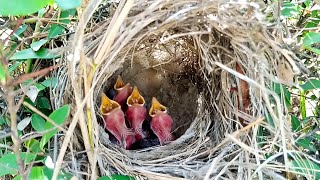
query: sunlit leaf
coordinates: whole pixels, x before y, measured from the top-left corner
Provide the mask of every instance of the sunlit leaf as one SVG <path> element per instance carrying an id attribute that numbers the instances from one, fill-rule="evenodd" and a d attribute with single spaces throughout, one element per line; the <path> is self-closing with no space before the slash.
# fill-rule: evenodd
<path id="1" fill-rule="evenodd" d="M 320 80 L 318 79 L 310 79 L 312 80 L 305 82 L 307 83 L 302 84 L 301 87 L 303 90 L 308 91 L 306 90 L 320 89 Z"/>
<path id="2" fill-rule="evenodd" d="M 16 155 L 12 153 L 13 154 L 9 154 L 3 155 L 0 159 L 0 164 L 2 165 L 0 169 L 0 176 L 5 176 L 3 175 L 11 174 L 13 175 L 17 173 L 18 171 L 18 165 L 16 159 Z M 29 153 L 21 152 L 20 155 L 22 160 L 25 160 L 26 163 L 28 163 L 35 159 L 36 155 L 31 153 Z"/>
<path id="3" fill-rule="evenodd" d="M 46 177 L 44 176 L 43 167 L 39 167 L 35 166 L 37 167 L 33 167 L 32 166 L 31 171 L 29 175 L 29 179 L 36 180 L 46 180 Z"/>
<path id="4" fill-rule="evenodd" d="M 53 4 L 53 0 L 27 0 L 29 1 L 23 0 L 0 0 L 0 5 L 1 3 L 0 10 L 0 15 L 5 16 L 15 16 L 28 15 L 36 12 L 42 8 L 49 4 Z"/>
<path id="5" fill-rule="evenodd" d="M 25 93 L 27 97 L 29 97 L 32 102 L 34 103 L 38 95 L 39 91 L 36 86 L 33 85 L 29 86 L 29 87 Z"/>
<path id="6" fill-rule="evenodd" d="M 81 0 L 67 0 L 69 1 L 61 0 L 56 0 L 54 1 L 58 4 L 59 8 L 61 8 L 63 10 L 73 9 L 79 7 L 81 4 Z"/>
<path id="7" fill-rule="evenodd" d="M 31 117 L 29 117 L 31 116 L 27 117 L 20 121 L 17 125 L 17 129 L 21 131 L 22 131 L 28 126 L 31 121 Z"/>
<path id="8" fill-rule="evenodd" d="M 289 17 L 295 16 L 299 14 L 299 6 L 296 5 L 290 2 L 283 2 L 283 5 L 281 13 L 282 16 Z"/>
<path id="9" fill-rule="evenodd" d="M 52 158 L 49 156 L 48 155 L 45 161 L 46 168 L 47 167 L 51 169 L 54 169 L 54 164 Z"/>
<path id="10" fill-rule="evenodd" d="M 42 46 L 48 42 L 48 39 L 41 39 L 43 40 L 36 41 L 30 44 L 31 49 L 34 51 L 38 51 Z"/>
<path id="11" fill-rule="evenodd" d="M 41 18 L 42 18 L 45 13 L 47 12 L 46 8 L 43 8 L 39 10 L 38 13 L 38 17 Z"/>
<path id="12" fill-rule="evenodd" d="M 313 44 L 318 43 L 320 42 L 320 33 L 314 32 L 308 32 L 304 37 L 303 41 L 303 45 L 305 46 L 309 46 Z"/>
<path id="13" fill-rule="evenodd" d="M 40 83 L 46 87 L 55 87 L 58 83 L 58 78 L 56 77 L 51 77 L 53 78 L 49 78 Z"/>
<path id="14" fill-rule="evenodd" d="M 52 59 L 58 57 L 59 57 L 59 55 L 51 52 L 49 49 L 41 48 L 37 51 L 33 51 L 30 47 L 29 49 L 25 49 L 14 53 L 12 57 L 10 57 L 10 60 L 20 60 L 37 59 Z"/>
<path id="15" fill-rule="evenodd" d="M 4 67 L 2 63 L 0 61 L 0 83 L 4 83 L 6 76 L 6 72 Z"/>

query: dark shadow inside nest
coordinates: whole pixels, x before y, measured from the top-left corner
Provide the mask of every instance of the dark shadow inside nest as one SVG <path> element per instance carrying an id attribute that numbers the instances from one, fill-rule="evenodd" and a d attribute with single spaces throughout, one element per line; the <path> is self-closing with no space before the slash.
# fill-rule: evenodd
<path id="1" fill-rule="evenodd" d="M 204 83 L 199 66 L 199 60 L 197 54 L 189 50 L 188 56 L 185 55 L 179 58 L 179 55 L 175 55 L 173 60 L 171 55 L 169 60 L 165 61 L 165 63 L 161 63 L 158 59 L 150 58 L 150 52 L 146 52 L 146 48 L 137 50 L 129 59 L 128 57 L 121 67 L 105 82 L 104 93 L 108 94 L 111 99 L 115 92 L 113 88 L 118 76 L 120 74 L 125 84 L 129 82 L 132 87 L 137 86 L 142 96 L 144 97 L 147 111 L 150 109 L 152 97 L 156 97 L 160 103 L 168 108 L 168 114 L 172 117 L 173 121 L 172 133 L 175 139 L 176 139 L 183 135 L 197 115 L 199 93 L 203 91 L 204 87 Z M 147 133 L 147 138 L 135 143 L 131 149 L 142 149 L 153 146 L 159 145 L 159 141 L 150 128 L 151 117 L 148 114 L 146 119 L 143 124 L 143 128 Z M 109 133 L 110 141 L 117 143 L 116 139 Z"/>

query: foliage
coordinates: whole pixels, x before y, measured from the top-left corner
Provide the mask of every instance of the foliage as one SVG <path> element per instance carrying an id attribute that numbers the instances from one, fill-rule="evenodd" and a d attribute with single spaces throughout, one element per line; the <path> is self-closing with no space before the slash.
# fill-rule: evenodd
<path id="1" fill-rule="evenodd" d="M 10 98 L 24 98 L 22 102 L 22 106 L 15 110 L 21 116 L 12 120 L 12 114 L 1 112 L 0 121 L 0 130 L 9 129 L 13 121 L 18 121 L 15 127 L 21 143 L 20 157 L 24 165 L 23 169 L 30 168 L 27 174 L 27 179 L 51 179 L 53 172 L 52 167 L 49 166 L 48 159 L 52 159 L 48 155 L 52 151 L 51 138 L 57 135 L 58 129 L 56 125 L 61 126 L 68 119 L 70 110 L 69 105 L 65 105 L 57 109 L 53 108 L 48 95 L 50 90 L 56 87 L 58 79 L 47 75 L 51 69 L 46 70 L 46 66 L 54 68 L 53 61 L 60 56 L 55 49 L 65 45 L 62 42 L 66 41 L 66 36 L 73 32 L 68 28 L 76 22 L 72 19 L 77 16 L 76 9 L 81 4 L 80 0 L 65 1 L 43 0 L 0 0 L 0 22 L 6 21 L 5 29 L 0 29 L 0 40 L 0 83 L 4 88 L 8 88 L 8 92 L 12 91 L 15 95 L 6 94 L 2 97 L 7 99 L 0 99 L 1 103 L 10 101 Z M 15 147 L 19 144 L 10 136 L 0 140 L 0 144 L 6 144 L 0 148 L 0 176 L 13 177 L 16 179 L 22 179 L 17 161 L 17 155 L 13 152 L 12 148 L 2 148 L 7 146 Z M 58 179 L 70 179 L 72 175 L 61 171 Z M 36 133 L 43 136 L 26 139 L 27 135 Z M 18 93 L 19 88 L 24 88 L 25 97 Z M 8 36 L 1 36 L 6 33 Z"/>
<path id="2" fill-rule="evenodd" d="M 308 76 L 304 75 L 298 77 L 300 83 L 300 87 L 289 87 L 285 85 L 275 83 L 269 88 L 277 94 L 280 99 L 280 101 L 286 105 L 291 114 L 291 118 L 292 131 L 295 137 L 295 145 L 302 151 L 314 159 L 319 159 L 320 139 L 319 131 L 320 123 L 320 115 L 319 111 L 320 107 L 320 99 L 319 95 L 320 89 L 320 81 L 319 76 L 320 64 L 319 60 L 320 48 L 320 34 L 315 27 L 319 27 L 320 18 L 319 14 L 320 4 L 307 0 L 297 2 L 289 1 L 283 1 L 281 12 L 282 21 L 287 24 L 291 33 L 295 33 L 301 45 L 301 51 L 296 54 L 302 61 L 297 63 L 302 63 L 309 69 L 310 73 Z M 311 177 L 315 179 L 319 179 L 320 171 L 320 165 L 311 159 L 306 157 L 301 157 L 297 155 L 293 155 L 291 158 L 291 170 L 306 177 Z M 260 126 L 258 133 L 258 141 L 261 146 L 265 145 L 268 134 L 269 136 L 269 131 Z M 274 123 L 272 117 L 266 114 L 266 122 L 274 127 Z"/>
<path id="3" fill-rule="evenodd" d="M 45 76 L 47 73 L 39 74 L 43 77 L 37 80 L 35 73 L 39 72 L 37 67 L 50 67 L 59 55 L 56 48 L 63 47 L 67 36 L 73 33 L 70 27 L 74 25 L 77 14 L 76 8 L 80 6 L 82 0 L 71 0 L 67 1 L 59 0 L 0 0 L 0 18 L 7 22 L 3 32 L 0 28 L 0 36 L 6 30 L 10 31 L 8 38 L 0 40 L 0 85 L 7 85 L 21 76 L 23 82 L 15 84 L 14 88 L 27 87 L 26 94 L 23 105 L 19 109 L 18 114 L 22 116 L 13 120 L 19 120 L 16 127 L 19 137 L 35 131 L 43 136 L 33 138 L 23 141 L 20 154 L 22 161 L 31 169 L 27 179 L 52 179 L 52 168 L 48 162 L 51 146 L 52 137 L 57 136 L 58 128 L 46 119 L 50 119 L 58 125 L 62 125 L 67 120 L 70 110 L 69 104 L 54 110 L 49 100 L 48 91 L 56 86 L 58 79 L 53 77 Z M 315 159 L 319 158 L 320 140 L 319 128 L 320 120 L 320 103 L 319 99 L 320 83 L 319 74 L 320 34 L 317 28 L 320 21 L 319 8 L 320 4 L 309 0 L 304 0 L 297 3 L 287 0 L 282 2 L 281 13 L 281 20 L 288 25 L 291 33 L 298 37 L 298 41 L 301 45 L 300 50 L 297 55 L 302 61 L 297 63 L 304 64 L 311 72 L 309 76 L 299 76 L 300 87 L 290 87 L 276 82 L 269 88 L 275 92 L 290 111 L 291 115 L 290 120 L 295 138 L 295 144 L 299 149 Z M 9 176 L 15 179 L 21 179 L 16 156 L 10 148 L 4 148 L 0 147 L 0 176 Z M 310 158 L 293 155 L 291 159 L 291 170 L 303 176 L 312 176 L 316 179 L 320 179 L 319 175 L 320 165 Z M 10 120 L 11 114 L 0 112 L 0 131 L 8 129 L 12 122 Z M 258 133 L 258 141 L 261 146 L 265 145 L 269 132 L 261 126 Z M 99 177 L 100 180 L 115 179 L 125 180 L 126 179 L 134 179 L 130 176 L 118 175 Z M 0 139 L 1 145 L 12 147 L 14 143 L 11 137 Z M 58 179 L 70 179 L 71 175 L 65 172 L 61 171 Z M 265 120 L 273 127 L 275 126 L 271 115 L 267 114 Z M 36 108 L 40 113 L 35 112 L 31 107 Z M 310 110 L 310 103 L 315 106 Z M 16 94 L 19 99 L 24 98 Z M 28 74 L 28 77 L 20 74 Z"/>

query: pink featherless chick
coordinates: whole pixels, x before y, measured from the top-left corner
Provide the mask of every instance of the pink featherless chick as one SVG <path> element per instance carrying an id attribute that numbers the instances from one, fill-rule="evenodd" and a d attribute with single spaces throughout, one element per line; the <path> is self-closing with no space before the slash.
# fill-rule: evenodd
<path id="1" fill-rule="evenodd" d="M 154 96 L 152 99 L 152 103 L 151 107 L 149 111 L 149 115 L 152 117 L 151 124 L 151 128 L 154 133 L 158 138 L 160 142 L 160 145 L 163 145 L 169 142 L 174 140 L 173 136 L 171 133 L 173 121 L 171 117 L 168 115 L 167 111 L 167 107 L 166 107 L 158 102 L 158 101 Z"/>
<path id="2" fill-rule="evenodd" d="M 142 125 L 147 115 L 147 110 L 145 106 L 145 101 L 144 99 L 139 92 L 137 87 L 135 86 L 133 90 L 131 95 L 128 97 L 127 102 L 128 108 L 126 112 L 126 116 L 135 134 L 135 137 L 137 141 L 138 141 L 146 137 L 142 129 Z"/>
<path id="3" fill-rule="evenodd" d="M 110 100 L 104 93 L 102 94 L 100 110 L 103 116 L 105 123 L 105 128 L 117 139 L 121 146 L 125 148 L 126 149 L 130 149 L 132 145 L 135 141 L 134 132 L 126 126 L 124 113 L 121 109 L 121 107 L 116 101 Z"/>
<path id="4" fill-rule="evenodd" d="M 120 75 L 119 75 L 116 82 L 114 86 L 114 88 L 116 91 L 116 93 L 113 99 L 115 101 L 121 105 L 122 109 L 125 109 L 124 106 L 127 101 L 127 99 L 130 95 L 132 92 L 132 86 L 131 88 L 130 83 L 124 84 L 124 83 Z"/>

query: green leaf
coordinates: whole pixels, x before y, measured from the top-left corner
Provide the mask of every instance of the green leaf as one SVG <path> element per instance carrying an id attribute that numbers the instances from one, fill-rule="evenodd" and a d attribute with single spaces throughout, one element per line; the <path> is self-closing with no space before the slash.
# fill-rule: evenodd
<path id="1" fill-rule="evenodd" d="M 27 0 L 29 1 L 21 0 L 0 0 L 0 5 L 1 3 L 0 10 L 0 15 L 5 16 L 19 16 L 28 15 L 32 14 L 36 12 L 47 5 L 53 3 L 53 0 Z"/>
<path id="2" fill-rule="evenodd" d="M 279 95 L 281 94 L 281 85 L 278 83 L 273 83 L 273 84 L 272 88 L 275 93 Z"/>
<path id="3" fill-rule="evenodd" d="M 36 180 L 44 180 L 47 178 L 44 176 L 43 167 L 32 167 L 31 171 L 29 175 L 29 179 Z"/>
<path id="4" fill-rule="evenodd" d="M 3 83 L 5 82 L 6 75 L 6 71 L 4 66 L 3 65 L 1 61 L 0 64 L 0 82 Z"/>
<path id="5" fill-rule="evenodd" d="M 0 160 L 0 166 L 1 164 L 0 172 L 0 176 L 3 176 L 9 174 L 13 175 L 17 173 L 18 173 L 18 165 L 16 159 L 16 155 L 12 153 L 13 154 L 7 154 L 1 157 Z M 21 152 L 20 155 L 21 155 L 21 159 L 25 161 L 25 163 L 28 163 L 35 159 L 36 155 L 31 153 L 29 153 Z"/>
<path id="6" fill-rule="evenodd" d="M 29 25 L 24 24 L 20 26 L 19 27 L 15 33 L 14 34 L 15 36 L 19 36 L 20 35 L 27 30 L 28 26 Z"/>
<path id="7" fill-rule="evenodd" d="M 59 57 L 59 56 L 60 55 L 51 53 L 49 49 L 41 48 L 37 51 L 36 52 L 34 51 L 30 48 L 19 51 L 13 54 L 13 56 L 9 59 L 12 60 L 20 60 L 37 59 L 50 59 L 54 58 Z"/>
<path id="8" fill-rule="evenodd" d="M 287 87 L 283 86 L 283 89 L 285 98 L 285 102 L 288 108 L 292 107 L 291 106 L 291 94 Z"/>
<path id="9" fill-rule="evenodd" d="M 302 119 L 305 119 L 306 117 L 306 95 L 305 91 L 301 90 L 303 91 L 300 91 L 300 110 Z"/>
<path id="10" fill-rule="evenodd" d="M 41 132 L 39 131 L 43 131 L 45 130 L 45 126 L 46 122 L 40 115 L 33 113 L 35 114 L 32 114 L 31 118 L 31 122 L 32 126 L 36 131 Z"/>
<path id="11" fill-rule="evenodd" d="M 39 92 L 45 89 L 47 87 L 43 85 L 36 82 L 33 83 L 33 84 L 37 89 Z M 31 85 L 31 84 L 33 80 L 31 79 L 27 80 L 26 80 L 22 83 L 26 86 Z"/>
<path id="12" fill-rule="evenodd" d="M 62 125 L 63 123 L 67 118 L 68 117 L 70 108 L 69 105 L 65 105 L 51 113 L 49 117 L 51 119 L 59 125 Z M 40 143 L 40 147 L 42 150 L 44 146 L 58 131 L 56 127 L 55 129 L 45 134 L 44 135 L 41 140 Z M 55 126 L 48 122 L 45 123 L 45 128 L 46 130 L 50 129 L 54 127 Z"/>
<path id="13" fill-rule="evenodd" d="M 63 171 L 60 171 L 57 179 L 59 180 L 63 180 L 68 179 L 68 180 L 72 178 L 72 175 Z M 53 170 L 48 168 L 49 167 L 45 167 L 44 165 L 43 170 L 44 175 L 48 178 L 46 179 L 52 179 L 53 174 Z"/>
<path id="14" fill-rule="evenodd" d="M 26 117 L 17 124 L 17 128 L 19 131 L 23 131 L 30 123 L 31 122 L 31 118 L 32 117 L 28 116 Z"/>
<path id="15" fill-rule="evenodd" d="M 62 11 L 60 15 L 61 20 L 58 22 L 56 22 L 61 24 L 52 24 L 48 35 L 48 38 L 54 38 L 62 34 L 63 34 L 63 32 L 65 28 L 62 24 L 63 24 L 67 25 L 66 24 L 70 23 L 71 20 L 69 19 L 65 19 L 73 16 L 74 16 L 76 12 L 76 9 L 69 9 L 71 10 Z"/>
<path id="16" fill-rule="evenodd" d="M 48 98 L 45 97 L 41 97 L 37 99 L 37 104 L 38 108 L 47 109 L 51 109 L 51 106 L 49 101 Z"/>
<path id="17" fill-rule="evenodd" d="M 35 139 L 31 139 L 31 140 L 25 142 L 25 147 L 29 149 L 31 153 L 32 152 L 36 154 L 41 151 L 40 147 L 40 143 L 39 141 Z"/>
<path id="18" fill-rule="evenodd" d="M 282 91 L 284 95 L 284 101 L 286 104 L 286 106 L 290 108 L 291 106 L 291 94 L 287 88 L 287 87 L 278 83 L 273 83 L 273 84 L 272 88 L 275 93 L 278 94 L 282 101 L 283 94 L 282 96 Z"/>
<path id="19" fill-rule="evenodd" d="M 34 83 L 34 86 L 37 88 L 39 92 L 45 89 L 46 87 L 41 84 L 37 83 Z"/>
<path id="20" fill-rule="evenodd" d="M 50 78 L 49 78 L 43 81 L 44 82 L 40 83 L 46 87 L 55 87 L 58 83 L 58 78 L 54 77 Z"/>
<path id="21" fill-rule="evenodd" d="M 48 39 L 41 39 L 43 40 L 36 41 L 32 43 L 31 44 L 30 46 L 33 51 L 38 51 L 42 46 L 48 42 Z"/>
<path id="22" fill-rule="evenodd" d="M 291 121 L 292 127 L 292 131 L 297 132 L 301 130 L 300 120 L 295 116 L 293 115 L 291 115 Z"/>
<path id="23" fill-rule="evenodd" d="M 130 176 L 124 175 L 113 175 L 109 176 L 103 176 L 98 178 L 98 180 L 135 180 L 135 178 Z"/>
<path id="24" fill-rule="evenodd" d="M 297 144 L 302 147 L 312 152 L 316 152 L 317 151 L 315 147 L 311 142 L 310 140 L 306 139 L 300 139 L 296 141 Z"/>
<path id="25" fill-rule="evenodd" d="M 0 113 L 0 126 L 6 123 L 5 119 Z"/>
<path id="26" fill-rule="evenodd" d="M 319 43 L 320 41 L 320 33 L 312 32 L 308 32 L 304 37 L 303 41 L 303 45 L 306 46 L 311 46 L 312 44 Z"/>
<path id="27" fill-rule="evenodd" d="M 67 0 L 69 1 L 61 0 L 55 0 L 55 1 L 62 10 L 74 9 L 75 8 L 79 7 L 81 4 L 81 0 Z"/>
<path id="28" fill-rule="evenodd" d="M 299 14 L 299 7 L 296 5 L 290 2 L 283 2 L 283 7 L 281 13 L 282 16 L 289 17 L 295 16 Z"/>
<path id="29" fill-rule="evenodd" d="M 312 177 L 307 179 L 320 179 L 320 166 L 314 162 L 310 160 L 306 159 L 300 159 L 300 158 L 293 161 L 292 162 L 291 166 L 291 170 L 298 172 L 303 175 L 307 177 L 314 176 Z"/>
<path id="30" fill-rule="evenodd" d="M 38 17 L 41 18 L 42 18 L 45 13 L 47 12 L 46 8 L 43 8 L 39 10 L 38 13 Z"/>
<path id="31" fill-rule="evenodd" d="M 311 80 L 301 85 L 301 88 L 306 91 L 308 90 L 319 89 L 320 89 L 320 80 L 316 79 L 311 79 Z"/>

